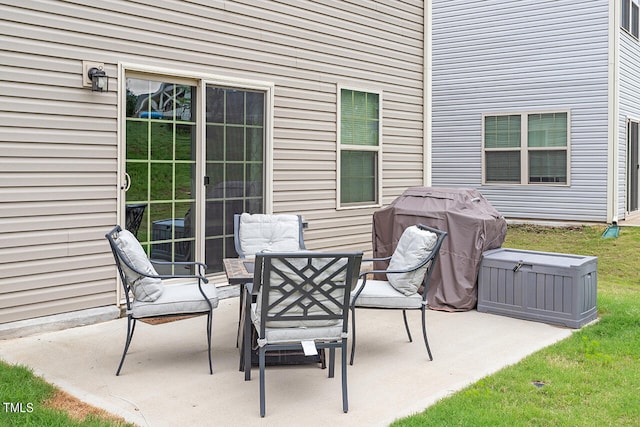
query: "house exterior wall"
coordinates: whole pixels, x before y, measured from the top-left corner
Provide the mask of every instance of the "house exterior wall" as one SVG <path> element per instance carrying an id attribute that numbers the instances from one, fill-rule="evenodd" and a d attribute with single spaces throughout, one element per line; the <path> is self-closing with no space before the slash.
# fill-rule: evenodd
<path id="1" fill-rule="evenodd" d="M 606 1 L 588 0 L 577 4 L 571 0 L 541 1 L 482 1 L 434 0 L 433 5 L 433 134 L 432 183 L 436 186 L 469 187 L 479 189 L 505 217 L 538 220 L 587 221 L 607 221 L 608 76 L 608 6 Z M 570 116 L 570 182 L 568 186 L 536 185 L 482 185 L 482 113 L 515 113 L 528 111 L 568 111 Z"/>
<path id="2" fill-rule="evenodd" d="M 640 41 L 622 29 L 618 29 L 619 39 L 619 116 L 617 123 L 619 139 L 619 151 L 621 154 L 619 159 L 620 171 L 618 178 L 620 183 L 620 201 L 618 205 L 618 215 L 620 219 L 624 218 L 627 214 L 626 196 L 627 192 L 627 178 L 626 171 L 628 158 L 627 157 L 627 120 L 640 121 Z"/>
<path id="3" fill-rule="evenodd" d="M 0 50 L 3 59 L 0 76 L 0 284 L 0 323 L 107 305 L 116 304 L 116 270 L 104 235 L 118 220 L 118 164 L 120 63 L 135 64 L 137 68 L 160 67 L 189 75 L 193 73 L 269 82 L 274 85 L 273 138 L 273 212 L 300 213 L 310 225 L 304 237 L 309 248 L 318 250 L 341 249 L 371 250 L 371 216 L 376 207 L 336 210 L 336 106 L 338 85 L 382 91 L 383 177 L 381 203 L 388 203 L 408 187 L 423 184 L 424 4 L 421 0 L 344 2 L 336 0 L 310 1 L 198 1 L 182 2 L 111 1 L 86 3 L 59 1 L 30 2 L 4 1 L 0 3 Z M 103 62 L 110 79 L 108 93 L 93 93 L 82 85 L 82 60 Z"/>

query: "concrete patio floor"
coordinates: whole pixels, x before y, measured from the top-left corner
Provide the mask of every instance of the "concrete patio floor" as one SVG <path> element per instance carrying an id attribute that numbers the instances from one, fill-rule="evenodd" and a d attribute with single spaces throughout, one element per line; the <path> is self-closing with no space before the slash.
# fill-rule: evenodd
<path id="1" fill-rule="evenodd" d="M 338 363 L 335 379 L 327 379 L 327 372 L 314 365 L 268 367 L 266 374 L 266 418 L 260 418 L 258 369 L 254 367 L 251 381 L 245 382 L 243 373 L 238 371 L 238 350 L 235 345 L 238 310 L 238 298 L 223 299 L 215 311 L 212 352 L 214 373 L 209 375 L 207 363 L 205 318 L 201 317 L 155 326 L 139 323 L 121 375 L 115 376 L 126 333 L 126 318 L 59 331 L 0 341 L 0 358 L 10 363 L 26 365 L 50 382 L 86 402 L 104 409 L 140 426 L 328 426 L 386 426 L 394 420 L 423 410 L 440 399 L 571 334 L 570 329 L 473 311 L 457 313 L 429 311 L 427 315 L 429 337 L 434 360 L 429 362 L 420 331 L 420 316 L 418 312 L 408 313 L 415 342 L 408 343 L 400 311 L 358 310 L 358 344 L 354 366 L 348 367 L 349 413 L 342 413 L 340 371 Z"/>

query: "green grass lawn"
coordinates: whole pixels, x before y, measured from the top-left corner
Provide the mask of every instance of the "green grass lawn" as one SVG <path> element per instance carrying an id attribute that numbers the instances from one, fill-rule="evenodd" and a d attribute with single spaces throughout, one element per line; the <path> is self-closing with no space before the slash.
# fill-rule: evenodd
<path id="1" fill-rule="evenodd" d="M 600 319 L 597 323 L 584 327 L 569 338 L 529 356 L 522 361 L 482 380 L 426 409 L 424 413 L 396 421 L 393 426 L 639 426 L 640 422 L 640 253 L 640 228 L 622 228 L 618 239 L 601 239 L 604 227 L 553 228 L 530 226 L 510 226 L 504 247 L 598 256 L 598 308 Z M 0 426 L 120 426 L 123 422 L 92 414 L 76 419 L 70 417 L 67 411 L 53 409 L 49 403 L 57 389 L 33 375 L 27 368 L 0 363 L 0 397 L 3 402 L 23 403 L 24 413 L 7 413 L 4 407 L 0 408 Z M 419 385 L 428 389 L 428 383 Z M 31 403 L 31 412 L 26 404 Z"/>
<path id="2" fill-rule="evenodd" d="M 82 404 L 74 398 L 58 390 L 54 386 L 35 376 L 29 368 L 22 366 L 13 366 L 0 361 L 0 406 L 0 426 L 33 427 L 67 426 L 98 427 L 122 427 L 131 425 L 101 410 Z"/>
<path id="3" fill-rule="evenodd" d="M 530 226 L 510 226 L 504 247 L 598 256 L 598 308 L 600 319 L 597 323 L 584 327 L 569 338 L 529 356 L 522 361 L 480 381 L 426 409 L 423 413 L 396 421 L 393 426 L 636 426 L 640 425 L 640 253 L 640 228 L 623 228 L 618 239 L 601 239 L 604 227 L 549 228 Z"/>

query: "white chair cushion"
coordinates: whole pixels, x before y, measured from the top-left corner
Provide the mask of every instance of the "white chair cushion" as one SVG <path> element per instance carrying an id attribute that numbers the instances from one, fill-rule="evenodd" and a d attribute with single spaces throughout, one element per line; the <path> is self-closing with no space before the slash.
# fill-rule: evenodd
<path id="1" fill-rule="evenodd" d="M 249 257 L 260 251 L 281 252 L 290 252 L 300 250 L 299 227 L 299 218 L 295 215 L 279 215 L 253 214 L 243 213 L 240 218 L 239 229 L 239 235 L 240 247 L 246 256 Z"/>
<path id="2" fill-rule="evenodd" d="M 333 326 L 305 328 L 266 328 L 265 333 L 266 337 L 265 342 L 268 344 L 281 343 L 298 342 L 306 340 L 329 341 L 336 341 L 342 339 L 342 323 L 341 319 L 339 324 Z"/>
<path id="3" fill-rule="evenodd" d="M 261 343 L 266 344 L 298 342 L 305 340 L 316 340 L 325 341 L 342 339 L 342 319 L 339 319 L 334 322 L 324 322 L 327 326 L 303 326 L 301 321 L 295 325 L 294 322 L 271 322 L 279 327 L 265 327 L 265 337 L 260 337 Z M 259 312 L 257 310 L 258 303 L 251 304 L 251 318 L 259 335 L 261 330 L 259 325 L 261 325 Z M 283 328 L 284 324 L 291 325 Z"/>
<path id="4" fill-rule="evenodd" d="M 366 285 L 361 293 L 358 297 L 355 303 L 355 307 L 390 308 L 399 309 L 403 308 L 410 309 L 414 309 L 421 308 L 422 304 L 422 297 L 419 293 L 414 293 L 410 295 L 406 295 L 398 291 L 386 281 L 376 280 L 367 280 Z M 359 280 L 356 287 L 352 292 L 352 299 L 356 292 L 362 285 L 363 281 Z"/>
<path id="5" fill-rule="evenodd" d="M 209 307 L 198 288 L 197 283 L 191 283 L 189 284 L 177 284 L 164 286 L 164 291 L 160 297 L 152 302 L 136 300 L 132 305 L 132 313 L 134 318 L 140 318 L 160 316 L 171 314 L 184 314 L 205 312 L 209 311 Z M 202 288 L 211 304 L 212 308 L 216 308 L 219 302 L 217 290 L 215 286 L 211 284 L 203 284 Z"/>
<path id="6" fill-rule="evenodd" d="M 402 270 L 410 268 L 417 265 L 429 256 L 437 241 L 437 234 L 427 230 L 422 230 L 416 226 L 411 226 L 406 228 L 401 237 L 389 263 L 388 270 Z M 429 262 L 422 267 L 416 270 L 406 273 L 387 273 L 387 279 L 394 288 L 405 295 L 411 295 L 416 293 L 421 285 L 428 267 Z"/>
<path id="7" fill-rule="evenodd" d="M 142 247 L 134 235 L 127 230 L 121 230 L 115 240 L 116 244 L 121 251 L 123 257 L 136 269 L 144 273 L 157 276 L 158 274 L 147 257 Z M 127 281 L 131 287 L 135 300 L 142 301 L 152 302 L 158 299 L 163 293 L 163 287 L 161 279 L 157 278 L 146 277 L 135 272 L 122 262 L 122 267 Z"/>

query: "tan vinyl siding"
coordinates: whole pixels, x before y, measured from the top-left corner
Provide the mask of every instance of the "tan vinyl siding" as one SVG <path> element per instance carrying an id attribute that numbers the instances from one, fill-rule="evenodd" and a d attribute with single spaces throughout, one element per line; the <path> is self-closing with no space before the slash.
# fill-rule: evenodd
<path id="1" fill-rule="evenodd" d="M 2 39 L 3 57 L 0 90 L 0 231 L 0 323 L 82 309 L 114 304 L 116 296 L 114 268 L 102 236 L 116 220 L 116 164 L 117 146 L 115 92 L 98 98 L 81 86 L 80 75 L 82 68 L 77 52 L 70 54 L 69 47 L 52 41 L 64 37 L 63 32 L 56 35 L 43 28 L 34 28 L 32 24 L 11 22 L 14 18 L 27 20 L 34 14 L 25 9 L 18 18 L 10 12 L 3 14 Z"/>
<path id="2" fill-rule="evenodd" d="M 616 123 L 618 131 L 618 137 L 620 153 L 619 166 L 619 204 L 617 214 L 619 218 L 624 218 L 627 210 L 627 174 L 631 173 L 627 170 L 628 162 L 627 119 L 640 120 L 640 82 L 638 78 L 640 74 L 640 43 L 628 33 L 619 28 L 620 58 L 620 93 L 619 116 Z"/>
<path id="3" fill-rule="evenodd" d="M 118 1 L 85 3 L 61 1 L 29 2 L 14 0 L 0 4 L 0 55 L 0 197 L 0 323 L 72 310 L 116 304 L 115 268 L 103 234 L 118 221 L 118 66 L 123 63 L 167 69 L 185 77 L 196 75 L 267 82 L 274 84 L 273 185 L 273 212 L 301 213 L 309 225 L 305 238 L 311 249 L 371 249 L 371 216 L 375 208 L 336 211 L 336 118 L 337 87 L 341 84 L 383 92 L 383 204 L 391 201 L 408 186 L 422 185 L 423 145 L 424 5 L 421 0 L 389 1 L 293 0 L 269 1 L 195 1 L 182 2 Z M 94 93 L 82 86 L 82 60 L 103 62 L 109 78 L 109 93 Z"/>

